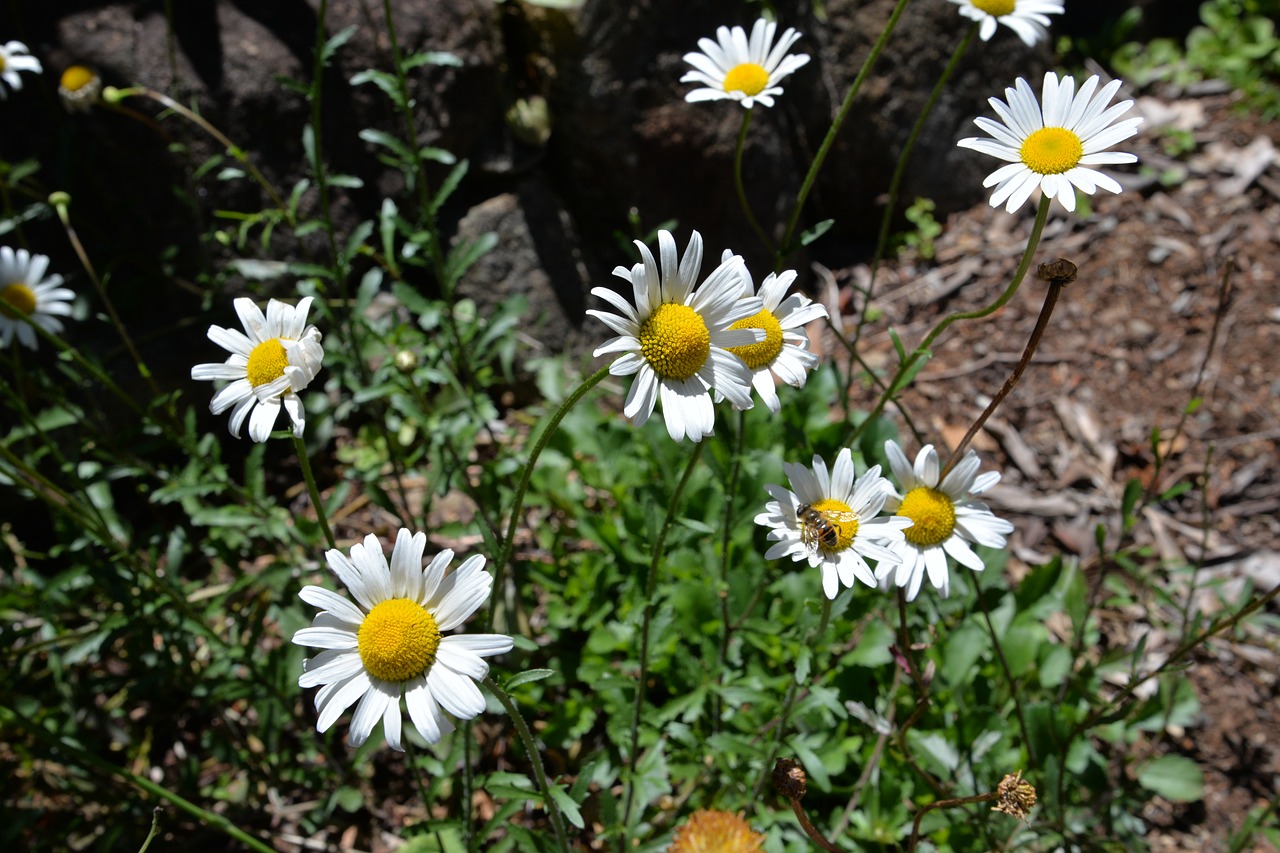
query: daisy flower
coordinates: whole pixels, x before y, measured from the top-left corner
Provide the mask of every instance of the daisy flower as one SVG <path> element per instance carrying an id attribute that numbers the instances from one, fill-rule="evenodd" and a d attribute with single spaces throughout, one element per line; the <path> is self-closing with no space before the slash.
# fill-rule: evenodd
<path id="1" fill-rule="evenodd" d="M 940 458 L 932 445 L 926 445 L 918 454 L 913 468 L 896 442 L 889 440 L 884 445 L 892 473 L 903 493 L 891 492 L 885 508 L 913 521 L 901 540 L 891 545 L 901 560 L 895 565 L 879 564 L 877 579 L 905 589 L 907 600 L 914 600 L 927 573 L 931 584 L 946 596 L 950 594 L 947 555 L 973 571 L 983 571 L 985 564 L 968 543 L 1002 549 L 1006 544 L 1005 534 L 1012 532 L 1012 524 L 993 515 L 986 505 L 971 498 L 996 484 L 1002 475 L 992 470 L 978 476 L 980 463 L 975 452 L 970 450 L 939 484 Z"/>
<path id="2" fill-rule="evenodd" d="M 102 78 L 90 68 L 82 65 L 73 65 L 66 68 L 61 75 L 58 92 L 64 107 L 70 112 L 88 112 L 99 99 L 103 88 Z"/>
<path id="3" fill-rule="evenodd" d="M 304 297 L 295 307 L 273 299 L 268 302 L 266 316 L 250 298 L 234 299 L 234 307 L 247 334 L 213 325 L 209 328 L 208 338 L 232 353 L 225 362 L 194 365 L 190 375 L 197 380 L 231 380 L 212 400 L 209 409 L 216 415 L 233 406 L 229 424 L 230 433 L 238 439 L 241 425 L 249 416 L 249 435 L 255 442 L 268 439 L 282 406 L 292 422 L 294 436 L 301 438 L 304 429 L 305 413 L 298 392 L 307 387 L 322 366 L 323 352 L 320 333 L 314 325 L 305 325 L 312 297 Z"/>
<path id="4" fill-rule="evenodd" d="M 0 81 L 16 91 L 22 89 L 22 81 L 18 73 L 24 71 L 36 73 L 42 73 L 42 66 L 38 59 L 31 55 L 26 45 L 19 41 L 13 40 L 0 46 Z M 0 100 L 7 99 L 7 90 L 4 85 L 0 85 Z"/>
<path id="5" fill-rule="evenodd" d="M 1142 119 L 1137 117 L 1111 124 L 1134 105 L 1130 99 L 1106 108 L 1122 82 L 1114 80 L 1095 93 L 1100 81 L 1094 74 L 1075 92 L 1075 79 L 1047 72 L 1043 83 L 1043 110 L 1026 80 L 1020 77 L 1013 88 L 1005 88 L 1006 103 L 992 97 L 988 101 L 1005 124 L 985 118 L 976 118 L 975 123 L 994 138 L 968 138 L 958 141 L 959 146 L 973 149 L 1009 162 L 985 178 L 984 187 L 998 185 L 989 202 L 995 208 L 1007 201 L 1006 209 L 1011 213 L 1024 204 L 1038 186 L 1050 199 L 1055 198 L 1069 211 L 1074 211 L 1076 187 L 1091 196 L 1099 187 L 1118 194 L 1122 189 L 1115 180 L 1090 166 L 1137 162 L 1134 154 L 1103 150 L 1134 135 Z"/>
<path id="6" fill-rule="evenodd" d="M 1054 0 L 949 0 L 959 7 L 961 16 L 980 23 L 979 36 L 983 41 L 989 41 L 997 29 L 997 24 L 1003 24 L 1015 32 L 1028 47 L 1033 46 L 1048 34 L 1049 14 L 1061 14 L 1064 10 L 1063 4 Z"/>
<path id="7" fill-rule="evenodd" d="M 912 523 L 903 517 L 876 518 L 893 489 L 880 473 L 880 466 L 874 466 L 856 480 L 851 450 L 841 449 L 831 474 L 821 456 L 814 455 L 812 470 L 800 464 L 786 463 L 783 468 L 794 491 L 770 484 L 765 489 L 774 499 L 766 504 L 765 512 L 756 516 L 755 523 L 771 528 L 767 538 L 775 542 L 764 555 L 767 560 L 790 556 L 793 561 L 807 560 L 812 567 L 821 566 L 823 591 L 830 600 L 835 598 L 841 585 L 852 588 L 856 579 L 874 588 L 877 579 L 865 559 L 870 558 L 882 563 L 896 563 L 900 559 L 891 546 L 903 540 L 903 530 Z"/>
<path id="8" fill-rule="evenodd" d="M 72 290 L 62 287 L 63 278 L 56 274 L 45 277 L 50 258 L 42 255 L 32 255 L 25 249 L 14 250 L 7 246 L 0 248 L 0 347 L 8 347 L 14 336 L 23 345 L 31 349 L 37 349 L 37 335 L 33 328 L 33 324 L 52 334 L 60 334 L 64 327 L 58 316 L 69 316 L 72 310 L 71 302 L 76 296 Z"/>
<path id="9" fill-rule="evenodd" d="M 698 809 L 676 832 L 672 843 L 667 849 L 667 853 L 763 853 L 764 836 L 753 831 L 741 814 L 718 810 Z"/>
<path id="10" fill-rule="evenodd" d="M 645 244 L 635 241 L 643 260 L 630 269 L 615 267 L 614 274 L 632 284 L 635 306 L 608 288 L 596 287 L 591 292 L 620 311 L 620 315 L 598 310 L 586 311 L 619 334 L 596 349 L 593 356 L 616 352 L 624 353 L 609 366 L 614 376 L 636 375 L 624 405 L 624 414 L 638 426 L 647 421 L 660 395 L 667 429 L 673 440 L 698 440 L 714 431 L 714 406 L 708 391 L 712 387 L 739 409 L 751 408 L 751 369 L 727 349 L 761 342 L 766 334 L 758 329 L 730 329 L 731 324 L 759 312 L 764 305 L 758 297 L 741 298 L 745 268 L 741 257 L 729 254 L 695 292 L 703 255 L 702 237 L 694 231 L 682 259 L 678 259 L 675 241 L 668 231 L 659 231 L 659 265 Z"/>
<path id="11" fill-rule="evenodd" d="M 803 388 L 809 371 L 818 365 L 818 357 L 808 350 L 809 341 L 802 328 L 813 320 L 828 316 L 825 307 L 798 293 L 785 295 L 798 274 L 789 270 L 780 275 L 770 274 L 762 283 L 758 294 L 764 307 L 756 314 L 731 324 L 730 329 L 756 328 L 765 331 L 764 341 L 728 349 L 742 360 L 752 372 L 752 385 L 770 411 L 776 414 L 781 410 L 775 384 L 775 377 L 796 388 Z M 744 272 L 744 292 L 751 296 L 752 286 L 749 274 Z"/>
<path id="12" fill-rule="evenodd" d="M 702 52 L 690 52 L 682 58 L 695 69 L 688 72 L 679 81 L 703 84 L 686 95 L 687 102 L 728 99 L 740 102 L 744 108 L 750 109 L 757 103 L 767 107 L 773 107 L 773 96 L 782 94 L 780 81 L 807 63 L 810 57 L 805 54 L 787 55 L 787 51 L 801 36 L 791 27 L 784 31 L 777 44 L 773 44 L 778 24 L 761 18 L 754 24 L 749 41 L 743 27 L 737 26 L 730 28 L 722 26 L 717 29 L 717 42 L 704 37 L 698 40 Z"/>
<path id="13" fill-rule="evenodd" d="M 426 535 L 401 528 L 398 533 L 389 566 L 378 538 L 371 534 L 350 549 L 350 557 L 335 548 L 326 552 L 326 561 L 356 601 L 318 586 L 303 587 L 300 599 L 321 609 L 311 627 L 299 630 L 293 637 L 294 644 L 325 650 L 305 662 L 300 688 L 321 687 L 315 698 L 318 731 L 325 732 L 349 706 L 359 700 L 350 723 L 349 743 L 356 748 L 365 742 L 380 719 L 388 745 L 401 752 L 401 697 L 405 700 L 413 727 L 432 745 L 454 728 L 441 709 L 460 719 L 472 719 L 487 707 L 476 683 L 487 675 L 488 665 L 483 658 L 508 652 L 514 645 L 511 637 L 499 634 L 441 635 L 461 625 L 489 597 L 493 581 L 482 556 L 471 556 L 453 573 L 445 574 L 454 554 L 446 548 L 422 569 Z"/>

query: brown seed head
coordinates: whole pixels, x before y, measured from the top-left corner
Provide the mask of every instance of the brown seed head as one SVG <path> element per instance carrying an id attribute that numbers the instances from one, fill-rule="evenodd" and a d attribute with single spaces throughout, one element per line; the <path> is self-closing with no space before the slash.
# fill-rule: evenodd
<path id="1" fill-rule="evenodd" d="M 772 773 L 772 784 L 776 791 L 783 796 L 792 800 L 799 800 L 805 796 L 807 780 L 804 769 L 797 761 L 786 758 L 779 758 L 776 763 Z"/>
<path id="2" fill-rule="evenodd" d="M 1040 280 L 1062 286 L 1074 281 L 1077 276 L 1077 267 L 1068 260 L 1060 258 L 1051 262 L 1040 264 L 1037 270 L 1037 275 Z"/>

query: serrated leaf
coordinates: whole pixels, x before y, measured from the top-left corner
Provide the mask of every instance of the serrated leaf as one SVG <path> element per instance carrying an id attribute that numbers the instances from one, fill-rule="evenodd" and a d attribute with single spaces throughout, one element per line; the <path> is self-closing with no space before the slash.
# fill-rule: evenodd
<path id="1" fill-rule="evenodd" d="M 584 821 L 578 805 L 561 786 L 552 784 L 549 789 L 552 798 L 560 809 L 566 819 L 576 828 L 580 829 L 584 828 Z"/>

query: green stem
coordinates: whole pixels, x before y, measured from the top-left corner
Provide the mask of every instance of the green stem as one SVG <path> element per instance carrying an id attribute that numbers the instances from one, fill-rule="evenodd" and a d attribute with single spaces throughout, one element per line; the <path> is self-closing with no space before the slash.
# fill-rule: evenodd
<path id="1" fill-rule="evenodd" d="M 737 140 L 734 158 L 734 175 L 735 187 L 740 205 L 751 227 L 766 250 L 772 254 L 777 250 L 759 223 L 747 199 L 743 177 L 742 165 L 746 139 L 753 113 L 753 109 L 749 108 L 744 111 L 743 119 Z"/>
<path id="2" fill-rule="evenodd" d="M 989 609 L 980 588 L 977 592 L 977 598 L 982 610 L 986 626 L 1003 673 L 1009 685 L 1010 692 L 1014 702 L 1020 729 L 1026 748 L 1031 768 L 1037 766 L 1034 748 L 1031 738 L 1025 712 L 1022 704 L 1017 682 L 1014 678 L 991 618 Z"/>
<path id="3" fill-rule="evenodd" d="M 866 313 L 872 301 L 878 270 L 886 252 L 890 228 L 897 202 L 902 179 L 911 155 L 925 124 L 961 59 L 970 46 L 978 30 L 978 24 L 974 22 L 956 47 L 918 117 L 898 158 L 891 180 L 870 271 L 870 280 L 866 289 L 859 320 L 855 327 L 853 341 L 856 345 L 865 324 Z"/>
<path id="4" fill-rule="evenodd" d="M 576 403 L 592 388 L 609 375 L 609 366 L 604 366 L 589 377 L 565 399 L 555 412 L 535 442 L 520 477 L 509 516 L 507 532 L 497 559 L 494 564 L 494 587 L 500 600 L 504 586 L 505 574 L 513 552 L 515 536 L 524 500 L 537 460 L 558 428 L 559 424 Z M 490 608 L 488 616 L 488 628 L 493 628 L 496 608 Z"/>
<path id="5" fill-rule="evenodd" d="M 235 826 L 226 817 L 205 809 L 144 777 L 131 773 L 65 741 L 33 723 L 9 707 L 0 705 L 0 719 L 8 725 L 16 725 L 33 738 L 52 750 L 63 753 L 75 761 L 106 775 L 121 779 L 142 790 L 169 803 L 203 823 L 222 832 L 259 853 L 275 853 L 274 849 Z"/>
<path id="6" fill-rule="evenodd" d="M 725 498 L 725 511 L 721 547 L 722 556 L 720 573 L 721 587 L 719 593 L 723 628 L 716 669 L 718 681 L 723 685 L 724 667 L 733 630 L 729 608 L 729 573 L 733 519 L 733 505 L 737 490 L 744 444 L 746 410 L 738 412 L 738 426 L 732 450 L 730 475 Z M 713 714 L 712 727 L 714 732 L 718 732 L 723 708 L 718 694 L 713 704 Z"/>
<path id="7" fill-rule="evenodd" d="M 317 484 L 312 471 L 305 443 L 299 436 L 292 436 L 295 449 L 299 458 L 301 468 L 311 501 L 316 512 L 318 521 L 330 549 L 336 548 L 336 542 L 328 522 Z"/>
<path id="8" fill-rule="evenodd" d="M 885 27 L 880 34 L 850 87 L 834 119 L 813 160 L 803 182 L 781 243 L 775 256 L 775 268 L 780 270 L 785 255 L 789 250 L 806 201 L 821 168 L 850 110 L 857 94 L 887 43 L 892 32 L 910 0 L 898 0 Z"/>
<path id="9" fill-rule="evenodd" d="M 679 481 L 670 498 L 665 519 L 652 548 L 652 555 L 646 576 L 643 602 L 644 606 L 641 633 L 640 664 L 632 713 L 629 741 L 627 787 L 623 816 L 624 835 L 629 824 L 635 789 L 634 778 L 639 749 L 639 727 L 648 676 L 650 633 L 654 609 L 654 598 L 659 564 L 665 553 L 666 538 L 674 522 L 683 492 L 700 458 L 703 446 L 702 442 L 697 442 Z"/>
<path id="10" fill-rule="evenodd" d="M 522 741 L 530 760 L 534 775 L 552 823 L 560 850 L 564 853 L 569 853 L 570 849 L 563 817 L 554 797 L 541 757 L 538 745 L 512 697 L 503 690 L 491 676 L 486 676 L 482 683 L 503 706 L 512 720 Z"/>
<path id="11" fill-rule="evenodd" d="M 900 392 L 916 364 L 923 357 L 940 334 L 957 321 L 984 318 L 1003 307 L 1015 294 L 1026 275 L 1039 242 L 1048 216 L 1051 199 L 1047 196 L 1042 196 L 1030 236 L 1020 262 L 1010 283 L 1002 294 L 987 307 L 970 311 L 956 312 L 946 317 L 935 326 L 916 349 L 903 361 L 870 413 L 851 433 L 844 443 L 849 444 L 855 443 L 867 425 L 875 422 L 889 400 Z"/>
<path id="12" fill-rule="evenodd" d="M 51 194 L 49 200 L 55 209 L 73 248 L 81 262 L 107 311 L 109 318 L 133 360 L 139 373 L 147 384 L 154 397 L 159 398 L 161 393 L 150 370 L 142 358 L 107 293 L 71 223 L 68 209 L 71 198 L 65 193 L 60 192 Z"/>
<path id="13" fill-rule="evenodd" d="M 125 98 L 133 96 L 143 96 L 156 101 L 166 108 L 178 114 L 199 127 L 226 149 L 228 153 L 244 167 L 269 197 L 274 205 L 280 210 L 286 222 L 291 226 L 296 225 L 296 221 L 288 206 L 273 186 L 251 161 L 244 150 L 238 147 L 223 133 L 199 114 L 164 94 L 142 86 L 135 86 L 124 89 L 116 89 L 109 87 L 104 93 L 104 99 L 113 104 L 117 104 Z"/>
<path id="14" fill-rule="evenodd" d="M 752 792 L 751 801 L 757 800 L 760 796 L 771 776 L 772 770 L 782 745 L 783 735 L 798 696 L 799 688 L 798 682 L 792 678 L 776 725 L 773 732 L 771 745 L 761 773 Z M 832 609 L 832 600 L 822 595 L 821 614 L 818 626 L 804 641 L 806 646 L 812 648 L 825 632 L 829 623 Z"/>

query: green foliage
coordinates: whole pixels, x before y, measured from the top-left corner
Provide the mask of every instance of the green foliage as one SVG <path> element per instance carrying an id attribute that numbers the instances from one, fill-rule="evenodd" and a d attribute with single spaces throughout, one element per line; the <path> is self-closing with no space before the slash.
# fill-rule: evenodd
<path id="1" fill-rule="evenodd" d="M 1129 43 L 1119 48 L 1112 59 L 1115 68 L 1131 82 L 1142 87 L 1161 80 L 1184 86 L 1206 79 L 1223 80 L 1244 94 L 1247 107 L 1269 120 L 1280 116 L 1280 34 L 1276 30 L 1276 21 L 1280 19 L 1280 4 L 1272 0 L 1210 0 L 1200 6 L 1201 25 L 1191 31 L 1183 44 L 1167 39 L 1157 39 L 1145 44 Z"/>
<path id="2" fill-rule="evenodd" d="M 904 246 L 912 247 L 924 260 L 932 260 L 935 255 L 934 239 L 942 233 L 942 225 L 935 220 L 933 215 L 936 205 L 931 199 L 917 198 L 907 209 L 904 215 L 914 228 L 895 237 L 893 243 L 899 247 Z"/>

